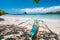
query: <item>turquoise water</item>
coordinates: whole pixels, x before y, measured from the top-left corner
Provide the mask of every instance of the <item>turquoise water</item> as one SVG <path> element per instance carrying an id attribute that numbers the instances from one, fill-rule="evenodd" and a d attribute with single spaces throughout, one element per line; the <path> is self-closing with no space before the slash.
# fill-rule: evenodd
<path id="1" fill-rule="evenodd" d="M 43 18 L 50 19 L 60 19 L 60 14 L 45 14 L 43 15 L 11 15 L 9 16 L 13 16 L 17 17 L 15 16 L 20 17 L 32 18 L 40 18 L 45 19 Z"/>

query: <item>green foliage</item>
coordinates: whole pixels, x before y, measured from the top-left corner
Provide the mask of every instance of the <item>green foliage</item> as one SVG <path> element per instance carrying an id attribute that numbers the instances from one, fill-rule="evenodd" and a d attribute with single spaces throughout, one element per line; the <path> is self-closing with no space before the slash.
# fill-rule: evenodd
<path id="1" fill-rule="evenodd" d="M 47 14 L 60 14 L 60 11 L 55 11 L 57 12 L 47 12 Z"/>
<path id="2" fill-rule="evenodd" d="M 34 0 L 34 3 L 39 3 L 40 0 Z"/>
<path id="3" fill-rule="evenodd" d="M 47 12 L 47 14 L 52 14 L 52 12 Z"/>
<path id="4" fill-rule="evenodd" d="M 5 11 L 1 10 L 0 11 L 0 16 L 5 14 Z"/>

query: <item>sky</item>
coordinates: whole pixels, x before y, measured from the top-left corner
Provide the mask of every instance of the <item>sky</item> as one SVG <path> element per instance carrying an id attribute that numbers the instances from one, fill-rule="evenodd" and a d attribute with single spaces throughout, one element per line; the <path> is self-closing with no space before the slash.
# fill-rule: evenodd
<path id="1" fill-rule="evenodd" d="M 40 0 L 38 4 L 37 4 L 33 2 L 35 0 L 0 0 L 0 9 L 3 10 L 4 10 L 9 13 L 21 13 L 25 12 L 30 13 L 42 13 L 51 12 L 52 10 L 52 12 L 56 11 L 60 11 L 60 0 Z"/>

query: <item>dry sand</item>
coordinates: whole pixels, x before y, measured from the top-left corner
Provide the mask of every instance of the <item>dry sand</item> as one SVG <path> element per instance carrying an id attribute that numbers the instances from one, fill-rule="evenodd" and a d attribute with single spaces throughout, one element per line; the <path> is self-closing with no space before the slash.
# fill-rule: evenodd
<path id="1" fill-rule="evenodd" d="M 27 20 L 31 20 L 27 22 L 22 24 L 23 25 L 18 25 L 20 26 L 24 26 L 28 27 L 28 29 L 31 29 L 34 22 L 34 19 L 30 18 L 26 18 L 18 17 L 10 17 L 4 16 L 0 16 L 0 18 L 4 18 L 6 20 L 4 21 L 0 21 L 1 26 L 2 24 L 5 25 L 13 25 L 11 24 L 17 25 L 22 22 L 26 21 Z M 57 20 L 53 19 L 41 19 L 44 20 L 46 24 L 47 24 L 49 29 L 51 29 L 51 30 L 59 35 L 60 33 L 60 20 L 55 19 Z M 26 24 L 30 24 L 27 26 L 26 25 Z"/>

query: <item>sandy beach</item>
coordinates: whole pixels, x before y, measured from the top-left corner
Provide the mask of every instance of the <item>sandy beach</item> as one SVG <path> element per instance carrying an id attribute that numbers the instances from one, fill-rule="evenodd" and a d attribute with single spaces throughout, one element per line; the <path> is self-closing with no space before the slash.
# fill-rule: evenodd
<path id="1" fill-rule="evenodd" d="M 23 27 L 31 31 L 33 23 L 34 23 L 34 19 L 35 21 L 36 19 L 28 18 L 16 17 L 4 16 L 0 16 L 0 18 L 3 18 L 4 20 L 5 21 L 0 21 L 0 26 L 3 25 L 18 25 L 18 27 Z M 44 24 L 47 24 L 48 28 L 53 32 L 59 35 L 60 35 L 60 20 L 54 19 L 37 19 L 38 20 L 42 20 L 46 23 Z M 49 29 L 45 29 L 39 28 L 40 32 L 41 30 L 44 31 L 48 30 Z M 20 23 L 22 23 L 23 21 L 23 24 L 20 25 Z M 39 25 L 41 25 L 40 23 Z M 20 35 L 19 33 L 18 35 Z M 27 21 L 26 22 L 26 20 L 27 20 Z"/>
<path id="2" fill-rule="evenodd" d="M 13 25 L 11 24 L 17 25 L 22 22 L 24 22 L 26 23 L 24 23 L 18 26 L 23 26 L 24 27 L 25 26 L 29 29 L 31 30 L 32 29 L 32 25 L 33 25 L 35 19 L 29 18 L 16 17 L 10 17 L 4 16 L 0 16 L 0 18 L 3 18 L 4 20 L 5 21 L 0 21 L 0 25 L 3 25 L 1 24 L 6 25 Z M 42 20 L 47 24 L 48 28 L 54 32 L 59 35 L 60 33 L 60 20 L 55 19 L 57 20 L 53 19 L 40 19 L 38 20 Z M 26 22 L 25 22 L 26 20 L 30 20 Z M 27 26 L 27 24 L 28 24 L 28 25 Z"/>

